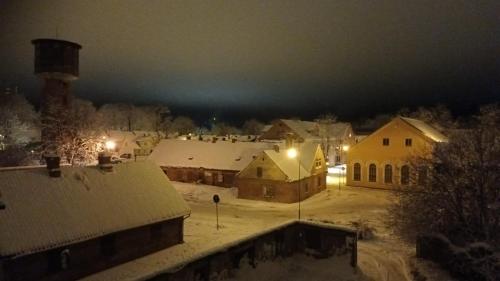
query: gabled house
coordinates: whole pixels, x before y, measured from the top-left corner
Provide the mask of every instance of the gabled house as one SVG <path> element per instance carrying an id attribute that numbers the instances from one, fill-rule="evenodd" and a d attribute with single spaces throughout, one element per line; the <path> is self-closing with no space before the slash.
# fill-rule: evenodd
<path id="1" fill-rule="evenodd" d="M 302 143 L 297 146 L 298 154 L 295 158 L 290 158 L 287 150 L 277 145 L 272 149 L 263 151 L 240 172 L 237 176 L 238 198 L 289 203 L 301 201 L 317 193 L 326 188 L 326 165 L 323 153 L 319 145 L 315 143 Z"/>
<path id="2" fill-rule="evenodd" d="M 324 124 L 317 122 L 283 119 L 279 119 L 266 131 L 260 137 L 261 140 L 284 140 L 290 137 L 301 142 L 305 141 L 310 142 L 314 142 L 320 144 L 327 160 L 331 165 L 345 163 L 346 159 L 346 153 L 350 146 L 355 145 L 355 136 L 350 123 L 338 122 Z"/>
<path id="3" fill-rule="evenodd" d="M 411 168 L 409 164 L 410 160 L 416 156 L 424 157 L 430 153 L 435 145 L 440 143 L 447 142 L 447 138 L 436 129 L 422 121 L 416 119 L 401 117 L 394 118 L 394 119 L 362 140 L 351 148 L 348 153 L 347 172 L 347 185 L 380 188 L 392 188 L 401 185 L 407 185 L 410 181 Z M 424 166 L 419 172 L 417 177 L 423 179 L 426 175 L 426 170 Z"/>
<path id="4" fill-rule="evenodd" d="M 54 156 L 46 168 L 12 168 L 0 170 L 0 202 L 4 205 L 0 209 L 0 280 L 73 280 L 166 248 L 183 242 L 183 220 L 191 211 L 182 197 L 178 194 L 160 168 L 151 162 L 133 162 L 114 165 L 102 164 L 90 167 L 59 167 L 59 163 Z"/>
<path id="5" fill-rule="evenodd" d="M 189 182 L 195 182 L 224 187 L 230 187 L 234 186 L 234 179 L 236 174 L 244 168 L 262 151 L 271 147 L 270 143 L 250 142 L 224 141 L 214 139 L 206 141 L 194 140 L 164 139 L 158 144 L 148 158 L 160 166 L 170 179 L 174 181 Z"/>

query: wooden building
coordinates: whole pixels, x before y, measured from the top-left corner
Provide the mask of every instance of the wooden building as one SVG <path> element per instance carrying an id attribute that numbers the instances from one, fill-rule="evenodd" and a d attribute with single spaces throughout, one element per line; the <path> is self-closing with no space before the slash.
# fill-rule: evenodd
<path id="1" fill-rule="evenodd" d="M 257 142 L 240 142 L 229 140 L 224 141 L 214 138 L 211 140 L 201 140 L 195 139 L 189 140 L 167 139 L 161 141 L 152 152 L 149 158 L 160 166 L 171 180 L 185 182 L 196 182 L 211 185 L 226 187 L 230 187 L 234 186 L 235 175 L 244 168 L 261 152 L 266 149 L 270 148 L 273 144 Z"/>
<path id="2" fill-rule="evenodd" d="M 165 176 L 161 169 L 151 162 L 135 162 L 94 167 L 58 167 L 58 162 L 51 161 L 49 165 L 49 174 L 46 168 L 24 168 L 0 170 L 0 200 L 5 208 L 0 210 L 0 280 L 10 281 L 25 280 L 73 280 L 183 242 L 183 220 L 190 213 L 190 209 Z"/>
<path id="3" fill-rule="evenodd" d="M 276 146 L 272 149 L 263 151 L 251 162 L 237 176 L 238 198 L 257 200 L 291 203 L 303 200 L 317 193 L 326 188 L 326 165 L 323 153 L 319 145 L 315 143 L 302 143 L 297 146 L 298 154 L 295 158 L 290 158 L 286 149 Z"/>
<path id="4" fill-rule="evenodd" d="M 347 174 L 347 185 L 380 188 L 392 188 L 401 185 L 409 185 L 411 170 L 409 162 L 413 156 L 428 156 L 435 144 L 447 142 L 447 138 L 434 128 L 422 121 L 416 119 L 400 117 L 396 117 L 391 121 L 362 140 L 351 148 L 348 153 Z M 424 177 L 425 168 L 421 170 L 422 174 L 417 177 Z"/>

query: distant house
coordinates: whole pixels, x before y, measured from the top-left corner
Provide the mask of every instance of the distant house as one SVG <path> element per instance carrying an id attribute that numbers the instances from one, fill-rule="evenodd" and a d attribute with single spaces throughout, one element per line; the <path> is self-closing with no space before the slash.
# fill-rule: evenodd
<path id="1" fill-rule="evenodd" d="M 303 143 L 298 146 L 298 155 L 294 158 L 290 158 L 287 154 L 287 150 L 276 145 L 273 149 L 263 151 L 244 169 L 237 176 L 238 198 L 289 203 L 296 202 L 307 198 L 317 193 L 326 188 L 326 165 L 323 153 L 319 145 L 315 143 Z"/>
<path id="2" fill-rule="evenodd" d="M 382 127 L 363 139 L 349 150 L 347 168 L 347 184 L 351 186 L 360 186 L 382 188 L 391 188 L 396 186 L 409 184 L 411 171 L 409 163 L 410 158 L 416 156 L 424 156 L 431 152 L 433 147 L 438 143 L 447 142 L 447 138 L 434 128 L 422 121 L 415 119 L 401 117 L 397 117 Z M 418 178 L 424 178 L 426 175 L 426 170 L 424 166 L 418 173 Z"/>
<path id="3" fill-rule="evenodd" d="M 21 168 L 0 170 L 0 200 L 5 209 L 0 208 L 0 280 L 73 280 L 110 267 L 183 242 L 183 218 L 190 213 L 190 209 L 168 180 L 160 168 L 151 162 L 133 162 L 114 165 L 87 167 L 58 167 L 58 162 L 48 161 L 49 173 L 46 168 Z"/>
<path id="4" fill-rule="evenodd" d="M 346 155 L 349 147 L 355 144 L 355 136 L 350 123 L 341 122 L 337 122 L 329 124 L 321 124 L 317 122 L 283 119 L 279 119 L 261 135 L 260 140 L 284 140 L 288 137 L 301 141 L 314 142 L 321 145 L 326 158 L 329 161 L 331 165 L 345 163 L 346 159 Z"/>
<path id="5" fill-rule="evenodd" d="M 234 186 L 234 179 L 236 174 L 248 165 L 260 152 L 271 147 L 271 144 L 255 142 L 239 142 L 215 140 L 215 138 L 211 141 L 166 139 L 161 141 L 152 152 L 149 158 L 162 168 L 170 180 L 185 182 L 197 182 L 217 186 L 230 187 Z"/>
<path id="6" fill-rule="evenodd" d="M 114 152 L 115 156 L 118 156 L 122 158 L 134 158 L 137 156 L 147 156 L 151 153 L 153 149 L 164 136 L 165 135 L 159 132 L 149 131 L 124 131 L 112 130 L 107 132 L 107 139 L 116 142 L 116 147 Z"/>

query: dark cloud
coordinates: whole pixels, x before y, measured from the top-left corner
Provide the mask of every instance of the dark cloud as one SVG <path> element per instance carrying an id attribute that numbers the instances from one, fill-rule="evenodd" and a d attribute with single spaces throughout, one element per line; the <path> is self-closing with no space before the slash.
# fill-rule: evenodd
<path id="1" fill-rule="evenodd" d="M 322 111 L 331 111 L 349 118 L 401 107 L 440 102 L 448 104 L 460 112 L 481 103 L 498 100 L 500 71 L 498 55 L 500 48 L 498 12 L 500 8 L 498 1 L 246 1 L 134 1 L 130 0 L 110 1 L 41 1 L 0 1 L 0 81 L 4 84 L 17 84 L 34 97 L 39 86 L 33 74 L 33 49 L 30 43 L 31 38 L 56 37 L 81 43 L 81 79 L 75 83 L 76 94 L 97 102 L 126 101 L 142 103 L 163 102 L 177 109 L 246 114 L 254 111 L 257 116 L 271 117 L 276 114 L 311 116 Z"/>

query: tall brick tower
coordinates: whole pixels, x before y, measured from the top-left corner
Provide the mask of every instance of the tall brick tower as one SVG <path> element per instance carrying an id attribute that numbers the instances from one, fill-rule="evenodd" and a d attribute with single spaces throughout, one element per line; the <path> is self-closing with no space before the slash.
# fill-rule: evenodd
<path id="1" fill-rule="evenodd" d="M 64 124 L 67 119 L 67 114 L 70 109 L 71 103 L 71 81 L 78 79 L 79 73 L 79 52 L 81 45 L 69 41 L 53 39 L 36 39 L 31 42 L 35 47 L 35 69 L 34 73 L 43 80 L 43 84 L 41 94 L 41 113 L 42 131 L 41 138 L 44 151 L 45 154 L 57 154 L 58 146 L 64 135 Z"/>

